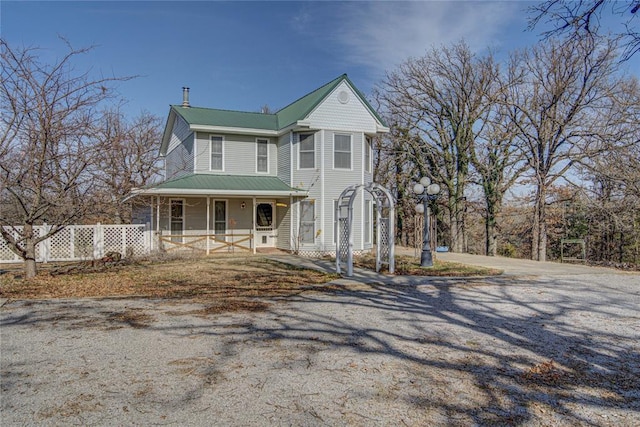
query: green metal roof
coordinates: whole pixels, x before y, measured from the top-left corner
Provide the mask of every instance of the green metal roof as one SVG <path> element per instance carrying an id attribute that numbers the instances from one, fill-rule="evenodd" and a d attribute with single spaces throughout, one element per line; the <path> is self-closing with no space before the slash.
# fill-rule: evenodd
<path id="1" fill-rule="evenodd" d="M 235 111 L 193 107 L 184 107 L 175 105 L 171 107 L 190 124 L 229 127 L 248 128 L 252 129 L 271 130 L 277 131 L 278 127 L 276 114 L 267 114 Z"/>
<path id="2" fill-rule="evenodd" d="M 367 101 L 363 94 L 357 89 L 345 74 L 344 74 L 295 101 L 274 114 L 269 114 L 191 107 L 183 107 L 179 105 L 171 106 L 172 110 L 181 116 L 191 125 L 233 127 L 277 131 L 306 118 L 342 81 L 346 81 L 358 95 L 369 110 L 382 125 L 387 125 Z"/>
<path id="3" fill-rule="evenodd" d="M 196 190 L 209 191 L 213 193 L 217 191 L 238 191 L 264 193 L 273 192 L 277 193 L 282 192 L 296 192 L 305 191 L 296 188 L 292 188 L 278 178 L 273 176 L 250 176 L 228 175 L 196 174 L 191 174 L 182 177 L 161 183 L 150 188 L 150 190 L 160 190 L 164 192 L 171 190 Z"/>

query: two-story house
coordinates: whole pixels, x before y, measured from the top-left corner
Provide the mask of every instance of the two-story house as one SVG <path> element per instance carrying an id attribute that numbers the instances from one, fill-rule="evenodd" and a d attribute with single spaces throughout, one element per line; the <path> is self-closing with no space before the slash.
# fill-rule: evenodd
<path id="1" fill-rule="evenodd" d="M 164 247 L 187 245 L 209 251 L 229 248 L 231 243 L 246 248 L 272 247 L 308 255 L 335 253 L 334 218 L 337 198 L 347 186 L 372 182 L 372 137 L 390 130 L 345 73 L 273 114 L 235 111 L 194 107 L 189 104 L 188 89 L 184 89 L 182 105 L 171 105 L 159 153 L 165 158 L 165 181 L 158 185 L 135 191 L 136 196 L 148 196 L 151 207 L 145 216 L 161 237 Z M 373 209 L 371 197 L 366 193 L 359 195 L 354 204 L 354 251 L 370 250 L 373 243 Z"/>

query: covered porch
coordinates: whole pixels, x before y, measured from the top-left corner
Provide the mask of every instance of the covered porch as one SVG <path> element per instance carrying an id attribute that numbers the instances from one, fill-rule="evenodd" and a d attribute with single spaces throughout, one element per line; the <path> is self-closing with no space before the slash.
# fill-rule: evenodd
<path id="1" fill-rule="evenodd" d="M 306 197 L 306 192 L 288 186 L 276 177 L 204 175 L 191 175 L 137 191 L 133 195 L 146 198 L 148 208 L 136 214 L 137 222 L 147 222 L 155 232 L 154 249 L 164 251 L 192 250 L 208 254 L 241 251 L 256 252 L 258 248 L 276 248 L 284 250 L 291 250 L 291 207 L 298 199 Z"/>

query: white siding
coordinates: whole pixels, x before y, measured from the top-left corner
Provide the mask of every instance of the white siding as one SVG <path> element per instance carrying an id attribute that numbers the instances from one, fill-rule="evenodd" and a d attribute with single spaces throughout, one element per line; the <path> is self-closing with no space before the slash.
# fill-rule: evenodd
<path id="1" fill-rule="evenodd" d="M 169 144 L 168 143 L 167 153 L 169 153 L 181 144 L 181 141 L 185 140 L 191 132 L 187 123 L 182 117 L 176 115 Z"/>
<path id="2" fill-rule="evenodd" d="M 331 129 L 343 131 L 358 131 L 372 133 L 376 133 L 376 120 L 346 82 L 342 82 L 308 117 L 312 128 L 318 128 Z M 349 100 L 345 105 L 338 100 L 339 93 L 345 90 L 349 95 Z"/>
<path id="3" fill-rule="evenodd" d="M 185 138 L 184 142 L 176 147 L 170 152 L 169 152 L 165 158 L 165 179 L 168 180 L 175 179 L 187 174 L 193 173 L 194 163 L 194 137 L 193 133 Z"/>
<path id="4" fill-rule="evenodd" d="M 279 199 L 275 202 L 282 206 L 276 206 L 276 219 L 277 233 L 276 248 L 283 250 L 291 250 L 290 241 L 291 208 L 289 199 Z"/>
<path id="5" fill-rule="evenodd" d="M 363 134 L 359 133 L 350 133 L 352 140 L 352 170 L 338 169 L 333 169 L 333 143 L 334 131 L 325 131 L 325 161 L 326 166 L 324 175 L 325 179 L 325 227 L 328 233 L 325 237 L 326 244 L 333 244 L 333 220 L 334 216 L 333 211 L 333 200 L 337 200 L 346 187 L 357 184 L 362 184 L 362 150 Z M 359 194 L 354 203 L 354 250 L 361 250 L 362 240 L 362 233 L 360 224 L 362 224 L 362 196 Z M 343 134 L 346 132 L 339 132 L 338 133 Z"/>
<path id="6" fill-rule="evenodd" d="M 277 152 L 277 177 L 287 184 L 291 185 L 291 156 L 290 133 L 285 133 L 287 134 L 281 136 L 278 141 Z"/>
<path id="7" fill-rule="evenodd" d="M 250 135 L 233 135 L 213 134 L 198 132 L 196 134 L 196 151 L 195 172 L 208 174 L 244 175 L 267 176 L 276 176 L 278 169 L 278 149 L 276 143 L 273 138 L 263 137 L 269 141 L 269 173 L 256 173 L 256 136 Z M 210 139 L 211 135 L 222 136 L 224 141 L 223 144 L 223 158 L 224 164 L 223 171 L 210 171 Z"/>

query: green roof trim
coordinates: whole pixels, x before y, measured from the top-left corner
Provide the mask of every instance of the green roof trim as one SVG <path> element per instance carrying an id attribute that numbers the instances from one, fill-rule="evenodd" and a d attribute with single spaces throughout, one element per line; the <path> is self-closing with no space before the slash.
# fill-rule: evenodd
<path id="1" fill-rule="evenodd" d="M 347 75 L 344 74 L 286 106 L 274 114 L 269 114 L 194 107 L 184 107 L 180 105 L 172 105 L 171 109 L 183 118 L 188 124 L 192 125 L 226 127 L 278 131 L 294 124 L 298 121 L 306 118 L 341 82 L 346 81 L 360 98 L 370 112 L 383 126 L 387 126 L 385 122 L 371 106 L 364 96 L 350 80 Z"/>
<path id="2" fill-rule="evenodd" d="M 278 193 L 286 192 L 291 193 L 301 192 L 306 190 L 303 190 L 291 187 L 275 176 L 250 176 L 228 175 L 200 174 L 192 174 L 168 181 L 162 183 L 148 188 L 148 190 L 165 192 L 172 190 L 191 190 L 215 193 L 219 191 L 229 192 L 238 191 L 246 192 L 267 193 L 271 192 Z"/>

